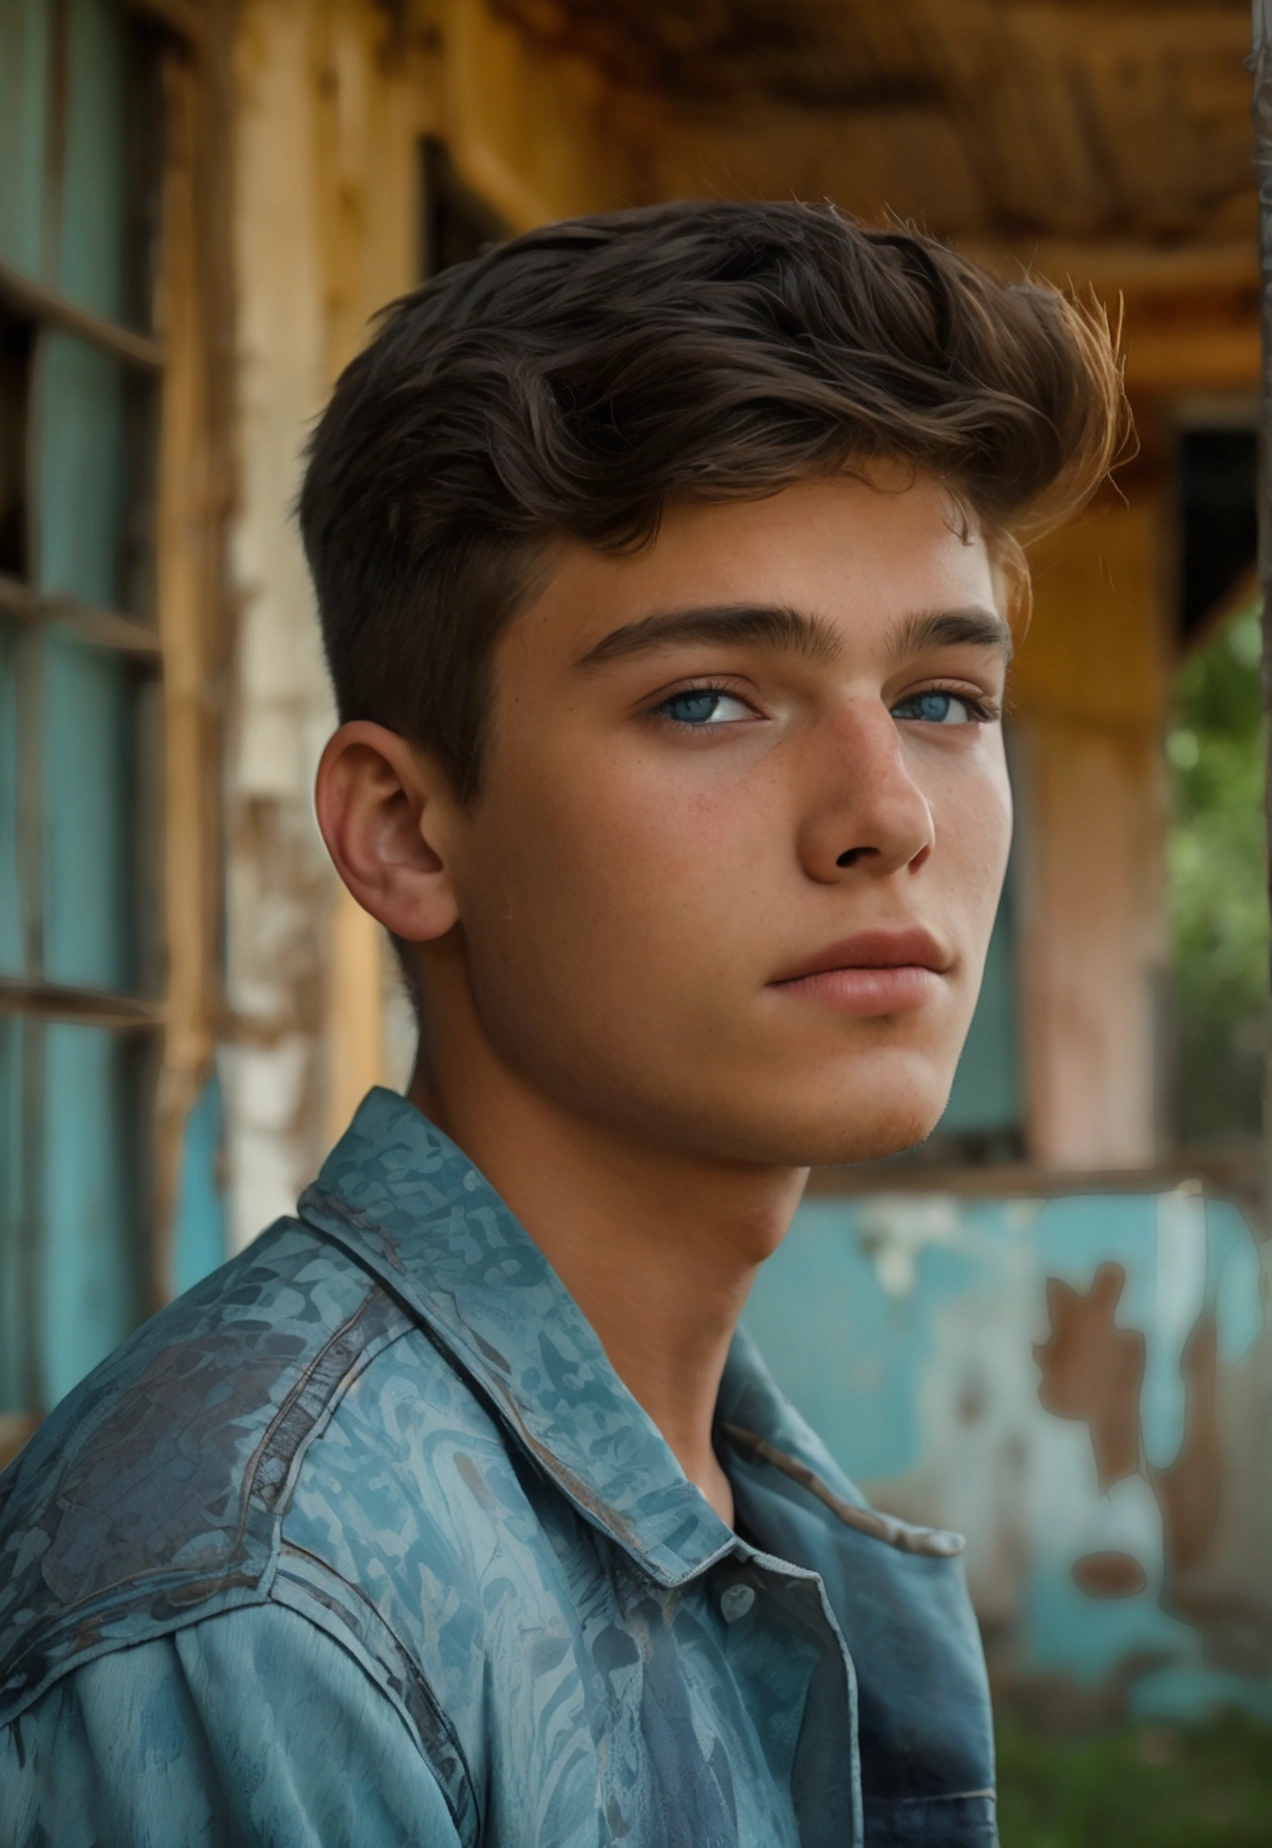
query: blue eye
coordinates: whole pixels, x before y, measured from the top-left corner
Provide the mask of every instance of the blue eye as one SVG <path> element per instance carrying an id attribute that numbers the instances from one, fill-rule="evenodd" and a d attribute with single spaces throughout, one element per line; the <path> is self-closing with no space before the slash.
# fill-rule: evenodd
<path id="1" fill-rule="evenodd" d="M 943 725 L 962 724 L 982 720 L 987 716 L 983 708 L 967 697 L 942 690 L 936 689 L 911 696 L 897 703 L 892 709 L 892 715 L 896 718 Z"/>
<path id="2" fill-rule="evenodd" d="M 733 722 L 739 717 L 748 717 L 750 709 L 737 697 L 712 688 L 696 688 L 672 695 L 654 710 L 680 724 L 697 727 Z"/>

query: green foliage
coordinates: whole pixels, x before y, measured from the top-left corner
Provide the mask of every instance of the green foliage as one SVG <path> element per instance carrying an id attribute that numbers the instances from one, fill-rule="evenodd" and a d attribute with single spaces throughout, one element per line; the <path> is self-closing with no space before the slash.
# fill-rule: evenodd
<path id="1" fill-rule="evenodd" d="M 1048 1740 L 1001 1713 L 998 1720 L 999 1820 L 1002 1848 L 1268 1848 L 1272 1841 L 1272 1730 L 1234 1711 L 1197 1727 L 1140 1726 L 1093 1739 Z"/>
<path id="2" fill-rule="evenodd" d="M 1261 1119 L 1264 1025 L 1268 1011 L 1269 920 L 1265 864 L 1264 749 L 1260 687 L 1260 620 L 1258 606 L 1240 612 L 1188 664 L 1180 678 L 1175 720 L 1166 742 L 1174 779 L 1176 820 L 1168 847 L 1180 1057 L 1179 1137 L 1186 1144 L 1258 1133 Z"/>

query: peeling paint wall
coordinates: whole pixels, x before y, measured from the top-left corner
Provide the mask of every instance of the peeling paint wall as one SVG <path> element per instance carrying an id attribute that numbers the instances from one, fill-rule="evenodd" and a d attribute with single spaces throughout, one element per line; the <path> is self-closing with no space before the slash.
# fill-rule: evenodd
<path id="1" fill-rule="evenodd" d="M 903 1195 L 807 1203 L 783 1246 L 762 1272 L 745 1317 L 782 1385 L 850 1472 L 887 1511 L 965 1533 L 967 1573 L 997 1680 L 1073 1715 L 1188 1714 L 1236 1700 L 1272 1717 L 1272 1603 L 1266 1564 L 1272 1553 L 1272 1346 L 1264 1312 L 1264 1251 L 1236 1207 L 1189 1188 L 1165 1193 L 990 1201 Z"/>
<path id="2" fill-rule="evenodd" d="M 330 701 L 301 549 L 290 517 L 303 435 L 326 390 L 326 353 L 318 205 L 308 180 L 315 129 L 309 53 L 310 8 L 293 0 L 271 0 L 241 9 L 236 61 L 234 258 L 237 288 L 239 498 L 229 540 L 236 627 L 226 764 L 226 994 L 229 1039 L 220 1052 L 225 1091 L 230 1245 L 236 1250 L 271 1218 L 291 1209 L 314 1164 L 325 1125 L 321 1094 L 322 990 L 332 878 L 311 812 L 310 790 L 316 757 L 330 720 Z"/>
<path id="3" fill-rule="evenodd" d="M 292 515 L 305 437 L 337 374 L 362 343 L 370 316 L 416 279 L 417 147 L 430 89 L 418 53 L 399 43 L 391 15 L 359 0 L 247 0 L 239 10 L 236 62 L 234 235 L 237 303 L 239 497 L 230 543 L 235 609 L 226 765 L 226 1031 L 220 1055 L 225 1094 L 230 1243 L 236 1249 L 276 1215 L 288 1211 L 369 1083 L 405 1076 L 402 1049 L 386 1050 L 386 1013 L 400 1042 L 402 1008 L 377 926 L 358 910 L 333 875 L 313 817 L 312 789 L 317 760 L 335 721 L 312 596 Z"/>
<path id="4" fill-rule="evenodd" d="M 233 248 L 237 296 L 236 505 L 229 536 L 233 628 L 225 762 L 225 1023 L 218 1056 L 224 1095 L 228 1241 L 235 1250 L 293 1202 L 370 1083 L 406 1081 L 414 1034 L 383 936 L 334 879 L 313 819 L 311 791 L 318 756 L 334 722 L 309 584 L 292 515 L 305 435 L 340 370 L 361 346 L 374 313 L 419 280 L 422 137 L 443 136 L 462 175 L 514 229 L 613 202 L 626 187 L 604 130 L 597 80 L 584 66 L 534 50 L 476 0 L 406 7 L 361 0 L 244 0 L 236 15 Z"/>

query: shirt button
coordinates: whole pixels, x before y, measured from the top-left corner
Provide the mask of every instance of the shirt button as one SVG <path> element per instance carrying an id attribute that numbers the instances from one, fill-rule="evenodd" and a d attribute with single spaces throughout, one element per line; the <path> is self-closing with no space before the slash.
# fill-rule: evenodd
<path id="1" fill-rule="evenodd" d="M 720 1608 L 726 1622 L 733 1623 L 745 1616 L 751 1609 L 755 1601 L 755 1591 L 749 1584 L 735 1583 L 726 1587 L 720 1597 Z"/>

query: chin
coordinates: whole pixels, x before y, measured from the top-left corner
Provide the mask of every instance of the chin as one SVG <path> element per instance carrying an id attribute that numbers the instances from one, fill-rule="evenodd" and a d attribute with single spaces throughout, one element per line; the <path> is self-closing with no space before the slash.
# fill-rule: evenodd
<path id="1" fill-rule="evenodd" d="M 871 1119 L 825 1125 L 792 1135 L 788 1144 L 790 1164 L 808 1168 L 865 1164 L 900 1154 L 921 1145 L 931 1134 L 937 1120 L 911 1113 L 879 1119 L 872 1114 Z"/>
<path id="2" fill-rule="evenodd" d="M 897 1155 L 924 1143 L 937 1126 L 948 1101 L 951 1077 L 924 1071 L 918 1080 L 911 1071 L 903 1082 L 827 1087 L 800 1109 L 801 1099 L 793 1087 L 773 1102 L 767 1116 L 749 1126 L 747 1144 L 751 1159 L 795 1167 L 818 1167 L 862 1164 Z"/>

